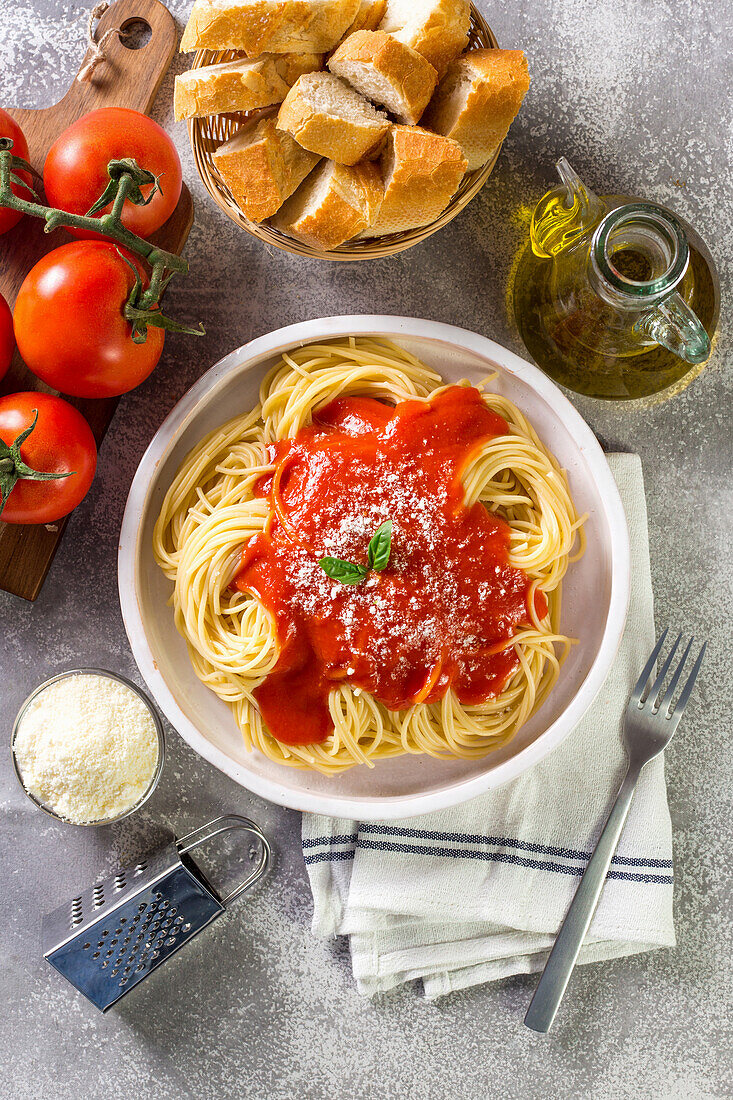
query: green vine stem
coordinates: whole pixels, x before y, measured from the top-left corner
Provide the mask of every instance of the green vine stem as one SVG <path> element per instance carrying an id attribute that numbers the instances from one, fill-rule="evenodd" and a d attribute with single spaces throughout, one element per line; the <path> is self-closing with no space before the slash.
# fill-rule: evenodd
<path id="1" fill-rule="evenodd" d="M 138 280 L 125 307 L 125 315 L 132 325 L 134 342 L 144 342 L 148 324 L 194 335 L 205 335 L 202 326 L 195 328 L 186 327 L 163 316 L 160 311 L 160 301 L 163 292 L 173 274 L 188 274 L 188 263 L 182 257 L 164 250 L 131 232 L 122 224 L 121 215 L 125 200 L 137 205 L 146 205 L 160 188 L 159 179 L 132 159 L 112 160 L 108 166 L 109 183 L 104 192 L 86 215 L 78 215 L 43 205 L 15 194 L 10 183 L 22 183 L 15 174 L 16 170 L 33 171 L 30 165 L 12 153 L 13 139 L 0 138 L 0 206 L 44 220 L 44 232 L 49 233 L 62 226 L 101 235 L 143 258 L 151 268 L 150 282 L 145 291 Z M 92 216 L 110 203 L 112 209 L 99 217 Z M 146 198 L 142 193 L 141 186 L 154 185 Z M 35 191 L 23 184 L 36 198 Z"/>

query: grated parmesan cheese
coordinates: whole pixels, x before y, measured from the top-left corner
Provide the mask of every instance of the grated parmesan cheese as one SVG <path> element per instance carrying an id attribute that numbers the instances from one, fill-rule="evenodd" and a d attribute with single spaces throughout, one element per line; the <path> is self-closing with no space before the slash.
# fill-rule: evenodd
<path id="1" fill-rule="evenodd" d="M 94 673 L 77 673 L 56 681 L 40 692 L 26 708 L 14 739 L 14 752 L 24 786 L 39 802 L 70 823 L 83 824 L 115 818 L 135 805 L 145 794 L 154 776 L 158 761 L 159 745 L 154 719 L 143 699 L 127 685 L 111 677 Z"/>

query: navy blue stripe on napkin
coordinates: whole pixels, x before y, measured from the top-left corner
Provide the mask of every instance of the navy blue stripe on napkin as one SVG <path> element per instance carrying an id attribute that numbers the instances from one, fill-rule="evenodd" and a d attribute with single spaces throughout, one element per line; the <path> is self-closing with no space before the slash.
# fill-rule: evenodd
<path id="1" fill-rule="evenodd" d="M 309 839 L 302 839 L 302 845 L 303 849 L 319 846 L 325 843 L 333 845 L 343 843 L 355 843 L 358 838 L 358 834 L 343 835 L 325 836 Z"/>
<path id="2" fill-rule="evenodd" d="M 511 838 L 416 829 L 394 826 L 363 823 L 360 827 L 361 833 L 390 834 L 418 839 L 453 842 L 468 844 L 485 844 L 520 849 L 534 853 L 588 861 L 592 852 L 543 845 Z M 625 857 L 614 855 L 612 862 L 634 866 L 646 866 L 658 868 L 672 868 L 672 861 L 651 858 Z"/>
<path id="3" fill-rule="evenodd" d="M 463 847 L 439 847 L 423 844 L 411 844 L 387 840 L 371 840 L 359 834 L 346 834 L 303 839 L 304 859 L 306 864 L 352 860 L 358 848 L 405 854 L 418 854 L 449 858 L 476 859 L 487 862 L 501 862 L 527 868 L 577 876 L 581 876 L 591 853 L 542 845 L 508 838 L 452 833 L 445 833 L 392 826 L 363 824 L 361 833 L 401 836 L 418 840 L 436 840 L 459 844 L 477 844 L 499 848 L 508 848 L 514 851 L 492 851 Z M 672 875 L 638 871 L 627 871 L 611 867 L 607 878 L 651 884 L 673 884 Z M 613 863 L 629 866 L 672 869 L 672 861 L 634 857 L 614 857 Z M 517 851 L 582 861 L 580 865 L 561 863 L 554 859 L 540 859 L 519 855 Z M 326 850 L 310 853 L 309 849 L 326 845 Z M 337 849 L 336 845 L 349 845 Z"/>

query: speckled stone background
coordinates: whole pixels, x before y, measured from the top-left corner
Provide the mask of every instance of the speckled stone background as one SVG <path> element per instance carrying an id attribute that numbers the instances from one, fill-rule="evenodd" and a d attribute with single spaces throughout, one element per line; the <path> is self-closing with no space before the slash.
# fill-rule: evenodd
<path id="1" fill-rule="evenodd" d="M 174 733 L 161 786 L 140 814 L 114 828 L 84 831 L 54 824 L 24 799 L 3 752 L 0 918 L 0 1096 L 19 1099 L 118 1100 L 129 1097 L 283 1100 L 543 1098 L 690 1100 L 731 1097 L 731 759 L 731 406 L 730 371 L 731 158 L 729 96 L 732 13 L 720 0 L 481 0 L 502 46 L 525 48 L 534 83 L 489 183 L 470 207 L 442 233 L 410 252 L 368 266 L 315 264 L 266 249 L 230 224 L 210 202 L 195 175 L 184 126 L 171 123 L 173 73 L 186 67 L 178 57 L 157 98 L 156 117 L 174 133 L 196 204 L 196 223 L 187 248 L 192 275 L 171 287 L 171 313 L 207 324 L 206 339 L 171 338 L 155 375 L 122 402 L 104 445 L 93 490 L 73 517 L 40 599 L 32 606 L 0 592 L 0 709 L 6 741 L 17 707 L 39 680 L 69 667 L 97 664 L 139 678 L 123 630 L 116 589 L 116 541 L 129 482 L 150 436 L 190 384 L 223 354 L 264 331 L 299 320 L 344 312 L 405 313 L 455 322 L 522 350 L 505 305 L 507 275 L 533 204 L 549 184 L 554 160 L 563 153 L 595 190 L 634 192 L 675 207 L 705 236 L 721 268 L 724 324 L 712 362 L 692 387 L 674 401 L 642 414 L 586 400 L 577 403 L 606 447 L 641 452 L 647 483 L 657 622 L 694 630 L 712 643 L 699 690 L 667 758 L 670 805 L 675 829 L 677 949 L 579 969 L 550 1037 L 525 1030 L 521 1021 L 536 979 L 510 979 L 429 1005 L 411 988 L 369 1004 L 356 994 L 343 944 L 325 945 L 310 934 L 311 903 L 299 847 L 299 815 L 258 800 L 197 758 Z M 39 956 L 39 917 L 115 866 L 142 853 L 174 827 L 180 832 L 226 810 L 253 815 L 278 849 L 276 871 L 254 898 L 238 906 L 104 1018 L 51 971 Z M 41 107 L 62 96 L 84 53 L 85 4 L 43 0 L 0 0 L 0 104 Z M 181 25 L 191 4 L 176 0 L 171 5 Z"/>

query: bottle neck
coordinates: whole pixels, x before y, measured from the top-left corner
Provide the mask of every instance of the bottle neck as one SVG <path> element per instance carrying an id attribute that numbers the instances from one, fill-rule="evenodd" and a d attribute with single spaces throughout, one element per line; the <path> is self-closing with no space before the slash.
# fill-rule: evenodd
<path id="1" fill-rule="evenodd" d="M 620 206 L 613 210 L 600 222 L 593 235 L 590 250 L 589 276 L 596 292 L 613 307 L 627 310 L 644 311 L 658 304 L 675 291 L 684 277 L 689 263 L 689 245 L 680 224 L 667 210 L 653 204 L 635 203 Z"/>

